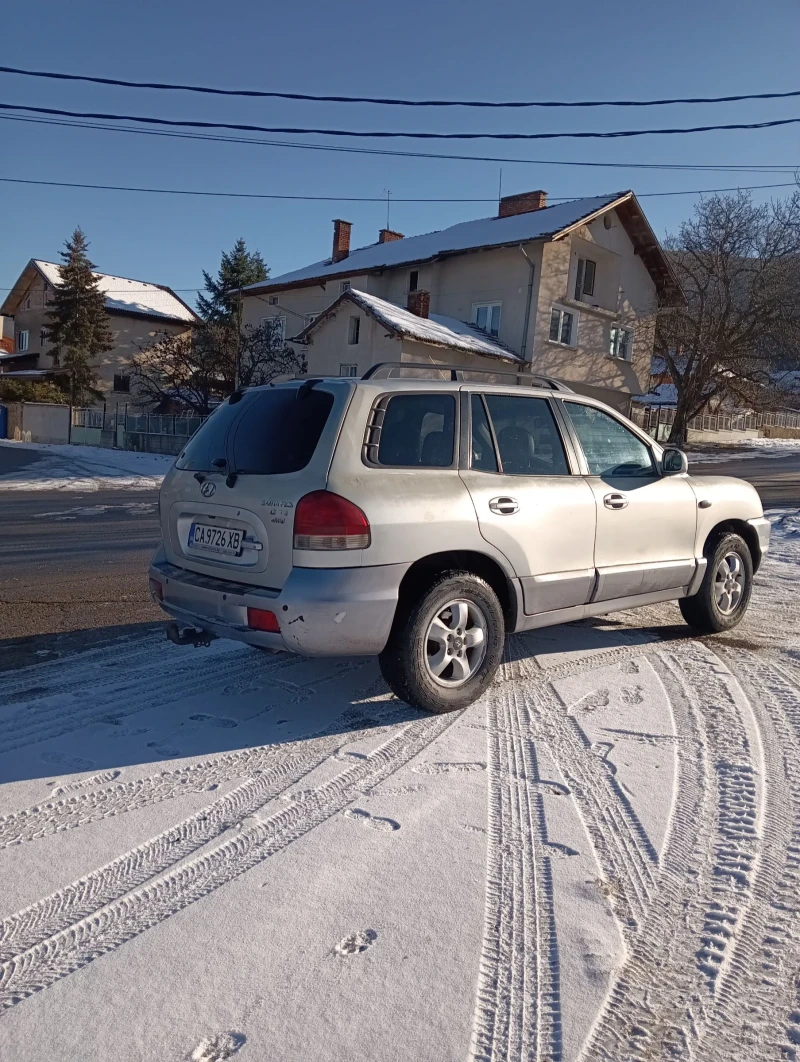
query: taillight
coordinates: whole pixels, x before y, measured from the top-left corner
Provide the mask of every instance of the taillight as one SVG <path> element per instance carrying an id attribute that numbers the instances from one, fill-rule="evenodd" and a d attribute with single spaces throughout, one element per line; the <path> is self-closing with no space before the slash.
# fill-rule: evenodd
<path id="1" fill-rule="evenodd" d="M 250 628 L 264 632 L 275 633 L 280 633 L 280 629 L 277 618 L 272 611 L 248 607 L 247 612 L 247 623 Z"/>
<path id="2" fill-rule="evenodd" d="M 339 550 L 368 548 L 370 544 L 370 525 L 363 511 L 347 499 L 326 490 L 318 490 L 304 496 L 297 504 L 294 520 L 294 548 L 305 550 Z"/>

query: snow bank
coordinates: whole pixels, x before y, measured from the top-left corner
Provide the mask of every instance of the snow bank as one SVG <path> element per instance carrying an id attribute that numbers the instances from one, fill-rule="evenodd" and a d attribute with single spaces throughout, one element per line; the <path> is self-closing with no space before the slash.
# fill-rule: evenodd
<path id="1" fill-rule="evenodd" d="M 172 456 L 140 453 L 80 445 L 21 443 L 9 440 L 0 440 L 0 446 L 35 452 L 41 458 L 17 471 L 0 476 L 0 491 L 95 491 L 101 489 L 127 489 L 134 490 L 157 489 L 174 460 Z"/>
<path id="2" fill-rule="evenodd" d="M 690 462 L 703 463 L 715 463 L 726 462 L 734 458 L 738 460 L 761 458 L 767 457 L 772 458 L 784 457 L 796 452 L 800 452 L 800 439 L 786 439 L 753 438 L 742 440 L 738 442 L 727 442 L 718 444 L 720 449 L 696 451 L 687 451 L 687 456 Z"/>

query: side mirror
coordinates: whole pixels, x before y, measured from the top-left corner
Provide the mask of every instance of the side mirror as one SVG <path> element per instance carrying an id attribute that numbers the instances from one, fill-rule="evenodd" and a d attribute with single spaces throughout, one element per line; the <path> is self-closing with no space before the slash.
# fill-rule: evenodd
<path id="1" fill-rule="evenodd" d="M 688 470 L 688 460 L 686 455 L 682 450 L 673 447 L 669 447 L 664 450 L 662 458 L 662 474 L 667 475 L 685 474 Z"/>

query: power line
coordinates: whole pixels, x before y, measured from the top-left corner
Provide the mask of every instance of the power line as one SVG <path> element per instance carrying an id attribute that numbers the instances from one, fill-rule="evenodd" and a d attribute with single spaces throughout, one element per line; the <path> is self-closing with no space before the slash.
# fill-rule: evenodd
<path id="1" fill-rule="evenodd" d="M 56 181 L 0 177 L 0 183 L 125 192 L 207 197 L 301 201 L 386 203 L 386 196 L 325 196 L 239 192 L 126 186 L 93 183 Z M 724 193 L 728 192 L 797 187 L 797 182 L 788 182 L 719 188 L 709 188 L 637 193 L 638 198 Z M 456 198 L 407 198 L 392 196 L 392 202 L 415 203 L 497 203 L 497 197 Z M 567 202 L 592 196 L 549 197 L 549 202 Z"/>
<path id="2" fill-rule="evenodd" d="M 142 82 L 86 75 L 0 66 L 0 72 L 30 77 L 83 82 L 113 86 L 164 91 L 181 91 L 226 96 L 258 98 L 276 98 L 300 101 L 346 103 L 362 103 L 393 106 L 414 107 L 522 108 L 650 107 L 682 104 L 710 104 L 758 100 L 782 99 L 800 97 L 800 91 L 772 92 L 711 97 L 696 97 L 644 100 L 524 101 L 448 100 L 414 100 L 399 98 L 309 94 L 278 91 L 231 89 L 207 86 L 154 82 Z"/>
<path id="3" fill-rule="evenodd" d="M 515 157 L 462 155 L 458 154 L 362 147 L 337 144 L 320 144 L 187 132 L 182 131 L 106 125 L 62 119 L 6 114 L 0 113 L 0 121 L 13 121 L 59 127 L 80 128 L 98 131 L 226 143 L 284 148 L 298 150 L 459 161 L 511 163 L 542 166 L 546 165 L 620 169 L 634 169 L 666 171 L 774 173 L 794 172 L 800 168 L 797 164 L 755 165 L 751 164 L 726 165 L 680 164 L 530 159 Z"/>
<path id="4" fill-rule="evenodd" d="M 276 126 L 270 127 L 246 123 L 214 122 L 200 120 L 172 119 L 101 112 L 80 112 L 54 108 L 0 103 L 0 110 L 110 121 L 133 121 L 146 124 L 209 129 L 229 129 L 242 131 L 299 135 L 319 135 L 360 138 L 399 139 L 471 140 L 478 139 L 535 141 L 561 139 L 613 139 L 637 137 L 647 135 L 673 135 L 717 131 L 750 130 L 780 127 L 800 123 L 800 118 L 775 119 L 763 122 L 718 124 L 702 126 L 631 130 L 527 133 L 513 132 L 424 132 L 375 130 L 371 131 L 307 127 Z"/>

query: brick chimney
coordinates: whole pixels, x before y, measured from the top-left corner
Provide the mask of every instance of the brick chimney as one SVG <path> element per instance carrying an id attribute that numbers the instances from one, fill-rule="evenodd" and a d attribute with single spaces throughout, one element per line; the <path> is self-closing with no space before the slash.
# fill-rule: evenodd
<path id="1" fill-rule="evenodd" d="M 500 201 L 498 214 L 499 218 L 540 210 L 546 208 L 547 193 L 541 189 L 524 193 L 502 197 Z"/>
<path id="2" fill-rule="evenodd" d="M 334 225 L 332 259 L 333 263 L 337 263 L 348 257 L 350 248 L 350 240 L 352 223 L 339 219 L 334 219 Z"/>
<path id="3" fill-rule="evenodd" d="M 384 228 L 379 230 L 379 243 L 383 244 L 384 243 L 393 242 L 404 238 L 403 234 L 389 229 Z"/>
<path id="4" fill-rule="evenodd" d="M 430 306 L 430 293 L 423 289 L 417 289 L 408 293 L 407 300 L 407 307 L 408 311 L 421 318 L 428 318 Z"/>

